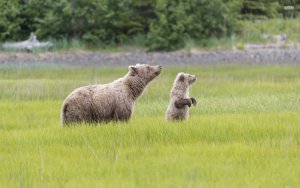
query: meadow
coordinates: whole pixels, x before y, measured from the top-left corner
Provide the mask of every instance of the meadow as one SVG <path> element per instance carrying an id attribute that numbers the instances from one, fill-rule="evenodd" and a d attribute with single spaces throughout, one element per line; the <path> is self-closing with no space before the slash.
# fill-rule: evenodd
<path id="1" fill-rule="evenodd" d="M 65 97 L 74 89 L 83 85 L 108 82 L 120 77 L 127 73 L 127 68 L 94 67 L 85 68 L 56 67 L 43 64 L 36 65 L 0 66 L 0 187 L 106 187 L 274 187 L 300 187 L 300 66 L 221 65 L 185 67 L 165 67 L 159 77 L 153 81 L 136 104 L 132 119 L 127 123 L 113 123 L 62 128 L 60 124 L 60 108 Z M 164 117 L 169 98 L 169 92 L 176 74 L 181 71 L 196 74 L 198 78 L 197 82 L 191 87 L 190 94 L 198 100 L 197 106 L 190 109 L 190 120 L 183 122 L 167 123 Z"/>

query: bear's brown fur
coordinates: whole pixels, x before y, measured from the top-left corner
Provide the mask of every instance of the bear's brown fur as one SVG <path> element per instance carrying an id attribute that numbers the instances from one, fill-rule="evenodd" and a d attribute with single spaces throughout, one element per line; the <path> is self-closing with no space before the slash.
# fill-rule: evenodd
<path id="1" fill-rule="evenodd" d="M 135 101 L 142 93 L 146 87 L 154 78 L 160 74 L 161 66 L 150 66 L 146 64 L 138 64 L 134 66 L 129 66 L 129 72 L 124 77 L 107 84 L 92 85 L 81 87 L 73 91 L 64 101 L 61 112 L 61 116 L 62 126 L 72 123 L 84 122 L 91 123 L 114 121 L 125 121 L 129 120 L 133 111 Z"/>
<path id="2" fill-rule="evenodd" d="M 189 108 L 193 103 L 194 107 L 197 103 L 195 98 L 190 98 L 189 95 L 189 86 L 196 81 L 196 76 L 194 75 L 183 73 L 179 73 L 176 78 L 174 82 L 173 87 L 171 90 L 170 97 L 171 98 L 166 113 L 166 119 L 170 121 L 171 120 L 184 120 L 188 119 L 189 115 Z"/>

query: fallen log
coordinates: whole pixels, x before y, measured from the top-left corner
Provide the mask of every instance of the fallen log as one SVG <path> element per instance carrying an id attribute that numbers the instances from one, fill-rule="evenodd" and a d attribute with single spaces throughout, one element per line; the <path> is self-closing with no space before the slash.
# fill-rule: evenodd
<path id="1" fill-rule="evenodd" d="M 18 42 L 7 42 L 2 45 L 2 48 L 5 50 L 10 50 L 23 51 L 32 52 L 34 48 L 35 49 L 49 49 L 53 47 L 53 43 L 48 41 L 49 42 L 40 42 L 37 40 L 37 36 L 33 33 L 31 33 L 29 39 L 24 41 Z"/>

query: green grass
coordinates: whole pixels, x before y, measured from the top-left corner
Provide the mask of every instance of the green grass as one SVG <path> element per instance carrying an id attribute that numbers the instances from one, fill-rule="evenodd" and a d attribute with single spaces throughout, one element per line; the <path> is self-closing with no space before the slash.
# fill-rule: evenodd
<path id="1" fill-rule="evenodd" d="M 68 128 L 61 128 L 59 118 L 61 105 L 65 97 L 74 89 L 82 85 L 108 82 L 122 76 L 127 72 L 127 68 L 74 68 L 54 67 L 42 65 L 17 67 L 11 66 L 0 67 L 0 187 L 171 187 L 300 187 L 300 67 L 278 66 L 218 66 L 186 67 L 165 67 L 159 77 L 151 83 L 149 87 L 136 104 L 133 116 L 129 123 L 112 123 L 95 126 L 80 126 Z M 163 117 L 169 100 L 169 91 L 176 74 L 183 71 L 198 75 L 198 81 L 191 87 L 190 94 L 198 99 L 198 105 L 190 110 L 190 118 L 187 122 L 167 123 Z"/>
<path id="2" fill-rule="evenodd" d="M 262 34 L 273 34 L 277 35 L 283 33 L 287 34 L 288 38 L 288 42 L 300 42 L 299 32 L 300 28 L 300 19 L 268 19 L 270 20 L 266 20 L 255 23 L 254 22 L 246 21 L 243 22 L 243 27 L 242 36 L 244 36 L 244 41 L 247 42 L 247 41 L 252 42 L 250 41 L 256 42 L 260 42 L 262 38 L 261 37 Z"/>
<path id="3" fill-rule="evenodd" d="M 216 38 L 209 38 L 202 41 L 198 41 L 190 40 L 186 41 L 186 45 L 185 49 L 189 50 L 190 49 L 202 49 L 206 50 L 225 49 L 231 49 L 235 47 L 240 48 L 238 47 L 249 43 L 254 44 L 258 44 L 273 43 L 276 41 L 272 37 L 273 35 L 286 34 L 288 43 L 300 43 L 300 33 L 299 35 L 300 27 L 300 19 L 269 19 L 267 20 L 263 20 L 254 22 L 252 21 L 245 21 L 247 20 L 240 21 L 241 25 L 240 31 L 228 37 Z M 268 35 L 270 37 L 265 38 L 264 35 Z"/>

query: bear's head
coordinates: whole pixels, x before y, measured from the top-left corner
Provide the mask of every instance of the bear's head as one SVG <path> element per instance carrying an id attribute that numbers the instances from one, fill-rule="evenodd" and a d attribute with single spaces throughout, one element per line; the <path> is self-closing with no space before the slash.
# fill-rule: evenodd
<path id="1" fill-rule="evenodd" d="M 137 77 L 141 79 L 145 82 L 148 83 L 154 79 L 154 78 L 160 74 L 162 67 L 159 65 L 152 66 L 145 64 L 137 64 L 134 66 L 129 66 L 129 70 L 130 76 Z"/>
<path id="2" fill-rule="evenodd" d="M 177 78 L 175 80 L 176 83 L 184 83 L 184 85 L 188 85 L 188 86 L 195 82 L 197 79 L 195 75 L 193 75 L 181 72 L 182 73 L 178 73 Z"/>

